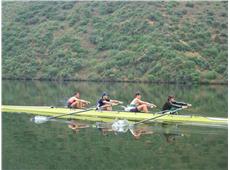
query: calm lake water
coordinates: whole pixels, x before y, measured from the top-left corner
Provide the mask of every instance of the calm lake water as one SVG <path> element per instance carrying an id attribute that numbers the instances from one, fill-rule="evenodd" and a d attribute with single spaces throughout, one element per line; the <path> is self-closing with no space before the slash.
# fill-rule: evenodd
<path id="1" fill-rule="evenodd" d="M 117 134 L 111 133 L 105 136 L 97 129 L 91 128 L 83 129 L 77 134 L 67 127 L 67 124 L 62 122 L 50 122 L 42 124 L 36 124 L 30 121 L 31 115 L 11 113 L 2 113 L 2 169 L 7 170 L 71 170 L 75 169 L 82 170 L 122 169 L 126 170 L 150 170 L 154 169 L 159 170 L 226 170 L 228 167 L 228 140 L 226 128 L 201 127 L 174 125 L 150 125 L 154 129 L 154 133 L 150 135 L 144 135 L 138 140 L 134 139 L 131 133 Z M 183 111 L 182 114 L 192 114 L 217 117 L 227 117 L 228 91 L 227 86 L 195 86 L 151 84 L 107 83 L 81 82 L 63 82 L 29 81 L 8 81 L 4 80 L 2 83 L 2 104 L 19 105 L 27 105 L 64 106 L 68 97 L 72 95 L 75 91 L 80 91 L 83 99 L 91 101 L 91 106 L 95 105 L 97 100 L 103 91 L 108 92 L 111 98 L 118 99 L 122 101 L 126 104 L 131 101 L 133 94 L 137 91 L 141 91 L 143 100 L 152 102 L 159 107 L 152 111 L 159 111 L 167 98 L 169 94 L 176 95 L 176 99 L 191 103 L 193 107 Z"/>

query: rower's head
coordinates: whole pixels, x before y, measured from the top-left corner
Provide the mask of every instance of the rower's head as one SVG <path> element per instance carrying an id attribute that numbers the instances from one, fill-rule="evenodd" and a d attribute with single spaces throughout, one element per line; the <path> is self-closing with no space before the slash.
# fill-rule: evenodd
<path id="1" fill-rule="evenodd" d="M 80 98 L 80 93 L 78 92 L 76 92 L 75 95 L 76 98 Z"/>
<path id="2" fill-rule="evenodd" d="M 135 98 L 141 99 L 141 95 L 140 92 L 136 92 L 135 94 Z"/>
<path id="3" fill-rule="evenodd" d="M 102 99 L 108 99 L 109 98 L 107 93 L 105 92 L 103 92 L 102 95 Z"/>
<path id="4" fill-rule="evenodd" d="M 169 97 L 168 95 L 168 100 L 169 102 L 174 101 L 175 101 L 175 96 L 171 95 Z"/>

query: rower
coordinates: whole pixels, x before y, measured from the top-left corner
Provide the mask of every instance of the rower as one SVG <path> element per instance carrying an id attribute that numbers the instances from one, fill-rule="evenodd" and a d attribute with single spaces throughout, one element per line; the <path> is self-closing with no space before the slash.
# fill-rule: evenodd
<path id="1" fill-rule="evenodd" d="M 135 112 L 148 112 L 148 108 L 150 108 L 157 107 L 157 106 L 151 103 L 145 102 L 147 101 L 142 101 L 141 99 L 141 95 L 138 91 L 135 95 L 135 97 L 127 108 L 125 108 L 126 111 Z"/>
<path id="2" fill-rule="evenodd" d="M 80 99 L 80 94 L 78 91 L 76 94 L 68 99 L 67 104 L 68 108 L 75 108 L 80 109 L 85 108 L 88 104 L 89 106 L 90 102 L 85 100 Z"/>
<path id="3" fill-rule="evenodd" d="M 99 99 L 99 101 L 97 103 L 97 108 L 95 109 L 99 110 L 103 110 L 112 111 L 112 106 L 119 104 L 122 104 L 123 102 L 116 100 L 111 100 L 107 93 L 105 91 L 102 95 L 101 99 Z"/>
<path id="4" fill-rule="evenodd" d="M 182 102 L 179 102 L 175 100 L 175 96 L 168 96 L 167 102 L 164 104 L 162 109 L 163 111 L 174 110 L 180 108 L 184 109 L 189 107 L 192 106 L 191 104 Z"/>

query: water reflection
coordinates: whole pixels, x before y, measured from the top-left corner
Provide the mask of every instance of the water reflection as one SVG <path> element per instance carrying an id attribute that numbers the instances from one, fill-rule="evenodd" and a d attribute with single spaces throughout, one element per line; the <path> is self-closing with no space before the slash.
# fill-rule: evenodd
<path id="1" fill-rule="evenodd" d="M 73 132 L 77 133 L 82 129 L 88 128 L 91 126 L 89 124 L 77 122 L 78 121 L 71 121 L 68 123 L 68 127 L 73 130 Z"/>
<path id="2" fill-rule="evenodd" d="M 139 140 L 140 139 L 145 137 L 143 136 L 153 136 L 151 140 L 154 140 L 154 136 L 161 136 L 162 140 L 166 140 L 166 143 L 171 144 L 175 142 L 177 140 L 181 138 L 190 136 L 191 135 L 222 135 L 226 132 L 223 129 L 211 127 L 202 127 L 192 126 L 176 124 L 161 123 L 141 124 L 135 125 L 135 124 L 126 120 L 115 120 L 111 122 L 98 122 L 94 123 L 90 122 L 74 121 L 65 121 L 61 120 L 58 122 L 62 122 L 67 123 L 69 128 L 76 134 L 82 130 L 88 128 L 93 128 L 99 130 L 98 132 L 100 132 L 103 136 L 114 135 L 118 135 L 126 133 L 127 134 L 131 134 L 135 140 Z"/>
<path id="3" fill-rule="evenodd" d="M 163 124 L 141 124 L 136 129 L 143 128 L 154 132 L 151 134 L 144 134 L 136 141 L 130 131 L 126 133 L 118 133 L 110 132 L 105 136 L 97 129 L 92 127 L 96 123 L 77 121 L 77 123 L 91 126 L 86 128 L 82 128 L 76 133 L 67 126 L 71 121 L 61 120 L 55 120 L 42 124 L 38 124 L 28 121 L 31 116 L 25 114 L 3 113 L 2 117 L 3 121 L 2 125 L 3 137 L 3 169 L 58 169 L 76 169 L 76 167 L 81 167 L 78 169 L 92 169 L 92 167 L 98 167 L 95 169 L 190 169 L 227 169 L 227 164 L 228 153 L 226 148 L 228 147 L 227 138 L 227 130 L 223 129 L 206 127 L 190 126 Z M 174 163 L 168 163 L 170 159 Z"/>

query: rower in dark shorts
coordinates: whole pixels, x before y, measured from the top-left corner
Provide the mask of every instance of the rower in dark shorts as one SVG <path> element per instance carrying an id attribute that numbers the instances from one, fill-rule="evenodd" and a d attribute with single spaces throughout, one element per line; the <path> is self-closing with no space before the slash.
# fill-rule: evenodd
<path id="1" fill-rule="evenodd" d="M 148 108 L 150 108 L 157 107 L 157 106 L 151 103 L 146 102 L 141 100 L 141 95 L 138 91 L 135 95 L 135 97 L 130 104 L 125 110 L 127 111 L 134 112 L 148 112 Z"/>

